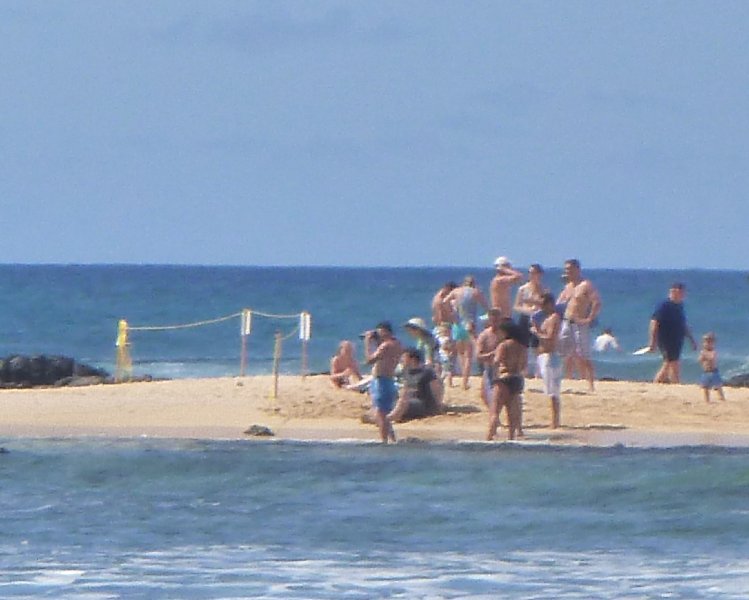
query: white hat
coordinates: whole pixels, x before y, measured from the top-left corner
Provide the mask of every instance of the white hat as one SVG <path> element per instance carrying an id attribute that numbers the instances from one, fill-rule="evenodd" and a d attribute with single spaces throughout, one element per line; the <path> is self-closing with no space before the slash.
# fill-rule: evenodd
<path id="1" fill-rule="evenodd" d="M 418 330 L 424 333 L 431 334 L 431 333 L 423 319 L 416 317 L 409 319 L 405 324 L 404 322 L 404 327 Z"/>
<path id="2" fill-rule="evenodd" d="M 495 267 L 506 266 L 511 266 L 511 263 L 509 259 L 505 256 L 500 256 L 495 259 L 494 264 Z"/>

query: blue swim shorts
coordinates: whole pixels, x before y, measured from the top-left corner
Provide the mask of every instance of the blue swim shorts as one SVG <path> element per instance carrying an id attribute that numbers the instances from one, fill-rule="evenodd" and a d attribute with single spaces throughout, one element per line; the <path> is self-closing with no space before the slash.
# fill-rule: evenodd
<path id="1" fill-rule="evenodd" d="M 702 388 L 707 389 L 711 388 L 716 389 L 723 385 L 722 379 L 718 370 L 714 370 L 716 371 L 703 372 L 700 379 L 700 384 Z"/>
<path id="2" fill-rule="evenodd" d="M 397 399 L 398 394 L 394 379 L 390 377 L 375 377 L 370 384 L 370 392 L 372 399 L 373 407 L 377 410 L 388 414 L 393 408 Z"/>

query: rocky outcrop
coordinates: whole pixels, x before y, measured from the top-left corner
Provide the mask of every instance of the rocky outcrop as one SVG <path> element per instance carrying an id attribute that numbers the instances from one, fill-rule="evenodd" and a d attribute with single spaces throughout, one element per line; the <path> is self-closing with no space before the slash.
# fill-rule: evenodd
<path id="1" fill-rule="evenodd" d="M 0 387 L 20 388 L 41 386 L 84 385 L 98 384 L 110 381 L 110 374 L 104 370 L 81 363 L 72 358 L 66 356 L 44 355 L 13 355 L 0 359 Z"/>
<path id="2" fill-rule="evenodd" d="M 271 429 L 263 425 L 253 424 L 246 430 L 243 432 L 247 435 L 258 437 L 273 437 L 274 435 Z"/>
<path id="3" fill-rule="evenodd" d="M 725 386 L 734 387 L 749 387 L 749 373 L 744 373 L 733 376 L 723 383 Z"/>

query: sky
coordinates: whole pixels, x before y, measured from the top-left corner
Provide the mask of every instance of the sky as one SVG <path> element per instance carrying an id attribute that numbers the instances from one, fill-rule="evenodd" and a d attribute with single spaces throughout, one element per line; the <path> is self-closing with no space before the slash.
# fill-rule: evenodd
<path id="1" fill-rule="evenodd" d="M 560 266 L 566 258 L 579 257 L 584 267 L 747 269 L 749 214 L 749 2 L 639 1 L 605 2 L 385 0 L 370 1 L 74 0 L 4 0 L 0 5 L 0 220 L 0 263 L 161 263 L 217 265 L 490 266 L 497 255 L 508 255 L 515 264 Z"/>

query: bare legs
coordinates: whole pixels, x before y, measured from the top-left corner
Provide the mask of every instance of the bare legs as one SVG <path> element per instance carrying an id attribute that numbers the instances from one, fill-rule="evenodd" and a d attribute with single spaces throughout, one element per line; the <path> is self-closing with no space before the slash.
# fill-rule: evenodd
<path id="1" fill-rule="evenodd" d="M 552 429 L 558 429 L 561 425 L 561 405 L 560 400 L 558 396 L 550 396 L 551 404 L 551 425 Z"/>
<path id="2" fill-rule="evenodd" d="M 471 339 L 458 342 L 457 346 L 457 350 L 461 366 L 463 387 L 465 390 L 469 389 L 469 383 L 468 383 L 471 372 L 471 367 L 473 355 L 473 340 Z"/>
<path id="3" fill-rule="evenodd" d="M 522 405 L 519 393 L 511 394 L 509 390 L 505 384 L 499 383 L 493 387 L 493 400 L 489 408 L 489 426 L 487 434 L 487 440 L 490 441 L 494 439 L 499 425 L 499 417 L 502 407 L 506 407 L 508 422 L 508 439 L 513 440 L 523 435 L 522 428 Z"/>
<path id="4" fill-rule="evenodd" d="M 673 383 L 677 384 L 680 383 L 680 363 L 678 360 L 670 361 L 664 359 L 664 361 L 660 369 L 656 374 L 654 378 L 654 383 Z"/>
<path id="5" fill-rule="evenodd" d="M 390 420 L 385 412 L 379 409 L 375 411 L 375 419 L 380 433 L 381 441 L 386 444 L 389 441 L 396 442 L 396 436 Z"/>
<path id="6" fill-rule="evenodd" d="M 492 392 L 493 398 L 489 405 L 489 425 L 487 435 L 487 441 L 493 440 L 499 425 L 499 414 L 504 404 L 504 398 L 502 391 L 503 386 L 500 384 L 493 385 Z"/>

